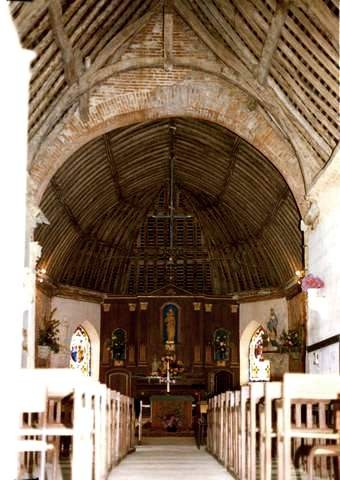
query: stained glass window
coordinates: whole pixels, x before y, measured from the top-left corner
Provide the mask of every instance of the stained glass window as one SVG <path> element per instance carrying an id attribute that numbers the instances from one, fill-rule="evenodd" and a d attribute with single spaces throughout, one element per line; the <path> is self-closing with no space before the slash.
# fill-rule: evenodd
<path id="1" fill-rule="evenodd" d="M 218 361 L 223 360 L 230 360 L 230 332 L 224 328 L 220 328 L 214 331 L 214 360 Z"/>
<path id="2" fill-rule="evenodd" d="M 251 339 L 249 347 L 249 381 L 270 381 L 270 361 L 264 359 L 263 354 L 263 338 L 264 330 L 260 325 L 254 333 Z"/>
<path id="3" fill-rule="evenodd" d="M 112 358 L 115 360 L 126 360 L 126 351 L 127 335 L 125 330 L 120 328 L 116 328 L 112 333 Z"/>
<path id="4" fill-rule="evenodd" d="M 86 331 L 82 326 L 78 326 L 75 331 L 71 338 L 70 351 L 70 368 L 76 369 L 81 371 L 85 375 L 90 377 L 91 371 L 91 345 L 89 337 Z"/>

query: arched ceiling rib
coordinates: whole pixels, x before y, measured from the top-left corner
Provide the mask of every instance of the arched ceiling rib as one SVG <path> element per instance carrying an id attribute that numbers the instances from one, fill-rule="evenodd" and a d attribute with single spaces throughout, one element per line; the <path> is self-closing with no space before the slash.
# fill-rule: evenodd
<path id="1" fill-rule="evenodd" d="M 299 216 L 294 199 L 282 176 L 261 154 L 243 140 L 222 127 L 208 122 L 185 118 L 171 118 L 118 129 L 97 138 L 80 149 L 55 174 L 44 195 L 41 206 L 51 225 L 38 226 L 36 237 L 43 247 L 43 255 L 40 264 L 54 281 L 111 293 L 137 293 L 150 292 L 171 282 L 190 291 L 217 294 L 235 293 L 266 288 L 281 288 L 290 280 L 296 270 L 302 268 L 302 240 L 299 228 Z M 174 251 L 169 250 L 169 219 L 154 216 L 168 214 L 170 162 L 171 154 L 175 160 L 175 213 L 191 216 L 174 221 Z"/>

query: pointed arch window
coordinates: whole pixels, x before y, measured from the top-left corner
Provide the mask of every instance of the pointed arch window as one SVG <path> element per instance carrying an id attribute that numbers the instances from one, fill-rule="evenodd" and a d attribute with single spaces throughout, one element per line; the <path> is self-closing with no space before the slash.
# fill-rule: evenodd
<path id="1" fill-rule="evenodd" d="M 119 361 L 126 360 L 127 342 L 127 333 L 124 329 L 118 328 L 112 332 L 111 345 L 112 359 L 115 360 Z"/>
<path id="2" fill-rule="evenodd" d="M 252 337 L 249 346 L 249 381 L 270 381 L 270 361 L 264 359 L 263 354 L 263 336 L 265 332 L 262 326 L 257 328 Z"/>
<path id="3" fill-rule="evenodd" d="M 86 376 L 90 376 L 91 372 L 91 344 L 89 336 L 86 331 L 83 327 L 79 325 L 74 332 L 71 339 L 70 350 L 70 368 L 74 369 L 79 370 Z"/>

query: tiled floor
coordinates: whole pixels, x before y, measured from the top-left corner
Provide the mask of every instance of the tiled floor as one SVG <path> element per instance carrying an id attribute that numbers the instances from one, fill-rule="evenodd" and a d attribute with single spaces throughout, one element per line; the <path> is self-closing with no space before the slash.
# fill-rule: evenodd
<path id="1" fill-rule="evenodd" d="M 182 438 L 178 437 L 166 438 L 144 438 L 142 446 L 138 446 L 136 452 L 129 455 L 116 467 L 113 469 L 108 478 L 110 480 L 192 480 L 227 480 L 232 478 L 218 462 L 210 455 L 206 452 L 204 447 L 200 449 L 197 448 L 193 438 Z"/>

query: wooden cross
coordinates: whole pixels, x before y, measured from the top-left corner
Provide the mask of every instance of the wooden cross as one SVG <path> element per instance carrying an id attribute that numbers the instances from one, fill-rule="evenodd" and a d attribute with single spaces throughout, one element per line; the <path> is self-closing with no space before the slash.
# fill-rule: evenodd
<path id="1" fill-rule="evenodd" d="M 163 218 L 170 219 L 169 226 L 169 235 L 170 243 L 169 247 L 170 251 L 169 261 L 170 265 L 170 280 L 172 280 L 173 253 L 174 243 L 174 219 L 184 219 L 191 218 L 192 215 L 174 215 L 175 208 L 174 203 L 174 165 L 175 161 L 174 148 L 174 141 L 176 126 L 171 123 L 169 124 L 170 132 L 170 176 L 169 185 L 170 195 L 169 210 L 169 214 L 158 214 L 151 216 L 154 218 Z"/>

